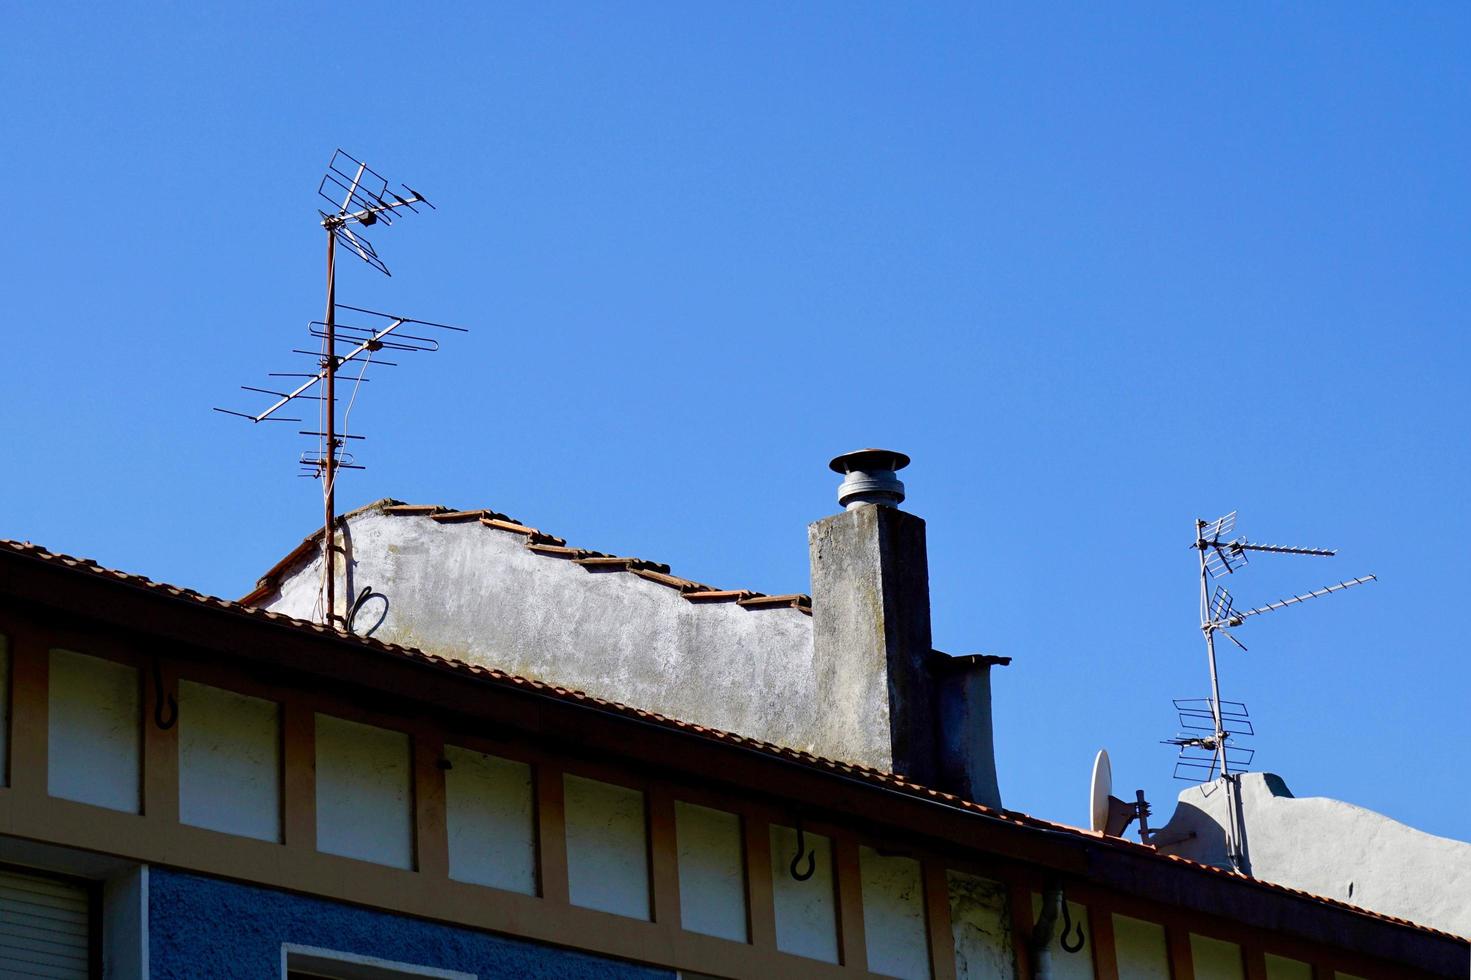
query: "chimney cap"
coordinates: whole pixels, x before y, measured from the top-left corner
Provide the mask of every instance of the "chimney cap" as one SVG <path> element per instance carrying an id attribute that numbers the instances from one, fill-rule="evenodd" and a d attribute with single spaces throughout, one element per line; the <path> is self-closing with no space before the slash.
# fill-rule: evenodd
<path id="1" fill-rule="evenodd" d="M 910 464 L 908 455 L 894 451 L 870 448 L 847 453 L 834 458 L 829 465 L 833 471 L 846 476 L 838 491 L 838 503 L 849 511 L 865 505 L 876 505 L 895 507 L 905 499 L 905 488 L 894 472 Z"/>
<path id="2" fill-rule="evenodd" d="M 895 471 L 905 468 L 911 461 L 909 456 L 900 452 L 874 448 L 865 448 L 840 455 L 829 461 L 830 470 L 840 474 L 845 474 L 855 471 L 865 472 L 880 471 Z"/>

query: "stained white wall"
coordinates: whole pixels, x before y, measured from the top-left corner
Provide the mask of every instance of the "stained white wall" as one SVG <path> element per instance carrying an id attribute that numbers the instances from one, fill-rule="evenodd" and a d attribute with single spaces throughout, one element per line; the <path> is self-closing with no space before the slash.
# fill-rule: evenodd
<path id="1" fill-rule="evenodd" d="M 876 850 L 865 846 L 859 848 L 861 891 L 868 965 L 870 972 L 911 980 L 927 980 L 931 976 L 921 869 L 919 861 L 909 857 L 880 855 Z"/>
<path id="2" fill-rule="evenodd" d="M 650 918 L 649 856 L 645 799 L 641 791 L 568 774 L 563 778 L 570 900 L 575 905 L 646 920 Z"/>
<path id="3" fill-rule="evenodd" d="M 1266 954 L 1266 967 L 1268 980 L 1313 980 L 1313 971 L 1311 965 L 1307 963 L 1271 954 Z"/>
<path id="4" fill-rule="evenodd" d="M 958 980 L 1011 980 L 1015 972 L 1011 922 L 1006 887 L 998 882 L 953 870 L 946 873 Z"/>
<path id="5" fill-rule="evenodd" d="M 319 851 L 407 869 L 414 867 L 411 744 L 406 734 L 317 713 L 316 718 L 316 782 L 317 846 Z"/>
<path id="6" fill-rule="evenodd" d="M 1073 930 L 1069 935 L 1070 942 L 1076 943 L 1077 927 L 1081 925 L 1085 938 L 1085 945 L 1077 953 L 1070 953 L 1060 947 L 1064 926 L 1063 918 L 1060 909 L 1049 947 L 1053 969 L 1053 977 L 1057 980 L 1093 980 L 1091 933 L 1088 923 L 1087 907 L 1074 902 L 1067 902 Z M 1041 914 L 1042 895 L 1033 893 L 1033 911 L 1034 923 Z"/>
<path id="7" fill-rule="evenodd" d="M 687 930 L 742 942 L 749 938 L 741 819 L 735 814 L 676 800 L 675 809 L 678 866 L 682 928 Z"/>
<path id="8" fill-rule="evenodd" d="M 141 811 L 141 713 L 138 671 L 132 667 L 66 650 L 50 651 L 48 746 L 48 792 L 53 796 L 134 813 Z"/>
<path id="9" fill-rule="evenodd" d="M 1115 914 L 1112 918 L 1119 976 L 1133 980 L 1170 980 L 1171 976 L 1165 928 L 1159 924 Z"/>
<path id="10" fill-rule="evenodd" d="M 1240 946 L 1234 943 L 1191 934 L 1190 941 L 1196 980 L 1244 980 L 1244 968 Z"/>
<path id="11" fill-rule="evenodd" d="M 0 785 L 9 785 L 9 753 L 8 749 L 10 693 L 10 661 L 8 639 L 4 634 L 0 634 Z"/>
<path id="12" fill-rule="evenodd" d="M 808 832 L 804 834 L 806 847 L 815 853 L 815 871 L 807 881 L 796 881 L 790 873 L 791 859 L 797 852 L 797 837 L 794 829 L 773 824 L 770 829 L 771 864 L 775 907 L 777 948 L 782 951 L 834 963 L 839 959 L 831 843 L 826 837 Z M 806 870 L 805 857 L 800 869 Z"/>
<path id="13" fill-rule="evenodd" d="M 444 754 L 451 767 L 445 772 L 447 828 L 450 878 L 526 894 L 537 893 L 536 854 L 532 771 L 528 764 L 454 746 L 445 746 Z"/>
<path id="14" fill-rule="evenodd" d="M 274 842 L 281 841 L 281 790 L 282 770 L 280 708 L 277 703 L 183 680 L 179 685 L 179 799 L 181 823 Z"/>

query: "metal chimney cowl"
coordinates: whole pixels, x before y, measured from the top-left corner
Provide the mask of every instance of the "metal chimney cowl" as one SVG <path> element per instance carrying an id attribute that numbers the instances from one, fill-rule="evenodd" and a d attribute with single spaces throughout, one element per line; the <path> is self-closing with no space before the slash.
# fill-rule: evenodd
<path id="1" fill-rule="evenodd" d="M 910 458 L 902 453 L 883 449 L 867 448 L 836 456 L 829 465 L 832 470 L 846 476 L 838 490 L 838 503 L 846 509 L 851 510 L 868 504 L 895 507 L 905 499 L 905 486 L 897 477 L 896 472 L 910 464 Z"/>

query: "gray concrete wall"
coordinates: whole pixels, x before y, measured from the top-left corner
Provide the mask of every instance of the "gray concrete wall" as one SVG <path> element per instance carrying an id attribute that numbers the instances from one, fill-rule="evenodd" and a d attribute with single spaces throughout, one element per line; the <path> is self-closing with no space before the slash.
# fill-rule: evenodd
<path id="1" fill-rule="evenodd" d="M 1471 844 L 1428 834 L 1361 807 L 1326 798 L 1294 798 L 1280 776 L 1248 772 L 1239 778 L 1242 847 L 1246 861 L 1244 868 L 1252 876 L 1464 936 L 1471 936 Z M 1224 784 L 1219 780 L 1182 791 L 1175 813 L 1160 835 L 1167 838 L 1178 833 L 1195 833 L 1195 838 L 1162 849 L 1193 860 L 1225 866 L 1227 811 Z"/>
<path id="2" fill-rule="evenodd" d="M 832 756 L 851 747 L 882 761 L 881 768 L 898 772 L 923 785 L 937 786 L 934 691 L 929 671 L 932 648 L 924 520 L 891 507 L 870 504 L 843 511 L 808 526 L 813 598 L 814 663 L 825 719 L 818 753 Z"/>
<path id="3" fill-rule="evenodd" d="M 862 731 L 836 742 L 823 731 L 828 706 L 819 703 L 812 651 L 812 618 L 794 608 L 747 608 L 732 602 L 690 602 L 676 589 L 624 572 L 591 571 L 565 559 L 528 551 L 523 535 L 484 526 L 477 522 L 439 523 L 425 516 L 390 515 L 371 508 L 350 517 L 351 594 L 366 586 L 388 598 L 387 616 L 374 637 L 493 667 L 689 721 L 793 747 L 887 770 L 889 760 Z M 261 602 L 266 608 L 311 620 L 321 577 L 319 553 L 286 572 L 278 593 Z"/>

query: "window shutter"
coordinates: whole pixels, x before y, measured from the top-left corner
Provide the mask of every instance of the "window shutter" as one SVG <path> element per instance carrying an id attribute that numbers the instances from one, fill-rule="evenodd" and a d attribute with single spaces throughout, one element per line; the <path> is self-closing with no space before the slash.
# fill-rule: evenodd
<path id="1" fill-rule="evenodd" d="M 59 978 L 63 980 L 88 980 L 90 952 L 89 931 L 89 897 L 85 887 L 53 879 L 0 870 L 0 976 Z"/>

